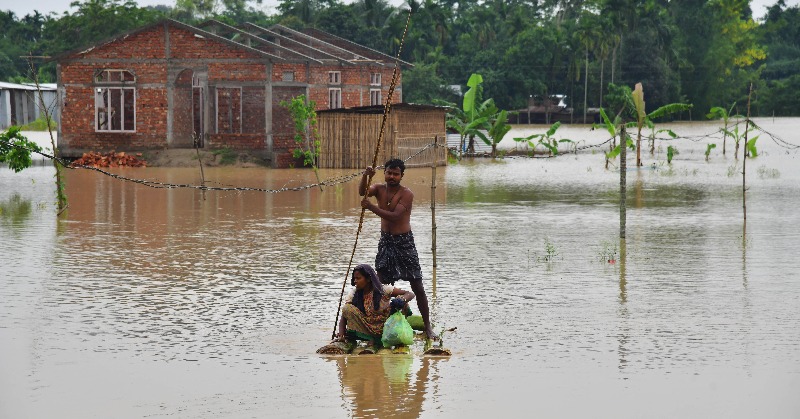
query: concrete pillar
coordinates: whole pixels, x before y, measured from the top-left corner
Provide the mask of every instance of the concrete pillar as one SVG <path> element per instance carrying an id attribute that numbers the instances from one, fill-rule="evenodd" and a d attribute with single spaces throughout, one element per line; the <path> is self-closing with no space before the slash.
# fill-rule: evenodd
<path id="1" fill-rule="evenodd" d="M 172 146 L 173 138 L 173 121 L 174 95 L 175 79 L 177 75 L 171 65 L 170 35 L 169 30 L 169 25 L 165 21 L 164 25 L 165 35 L 165 56 L 167 67 L 167 78 L 166 82 L 167 96 L 167 123 L 166 142 L 168 147 Z"/>
<path id="2" fill-rule="evenodd" d="M 273 99 L 272 78 L 273 74 L 273 64 L 271 61 L 266 64 L 266 79 L 264 84 L 265 92 L 265 136 L 266 134 L 265 143 L 265 157 L 269 158 L 274 165 L 273 144 L 273 130 L 272 123 L 273 119 L 272 115 Z"/>

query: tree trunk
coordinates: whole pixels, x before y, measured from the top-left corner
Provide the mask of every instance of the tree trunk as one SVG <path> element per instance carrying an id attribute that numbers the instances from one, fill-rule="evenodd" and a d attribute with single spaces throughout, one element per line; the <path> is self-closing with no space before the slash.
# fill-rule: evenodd
<path id="1" fill-rule="evenodd" d="M 641 155 L 640 151 L 641 145 L 641 130 L 638 130 L 637 133 L 637 143 L 636 141 L 637 147 L 636 145 L 637 151 L 636 149 L 637 159 L 636 166 L 638 167 L 642 166 L 641 159 Z"/>
<path id="2" fill-rule="evenodd" d="M 611 82 L 612 83 L 614 83 L 615 79 L 616 54 L 617 48 L 619 44 L 615 44 L 615 45 L 612 51 Z"/>
<path id="3" fill-rule="evenodd" d="M 586 48 L 585 65 L 585 81 L 584 98 L 583 121 L 584 124 L 586 124 L 587 110 L 588 88 L 588 47 Z"/>
<path id="4" fill-rule="evenodd" d="M 603 87 L 604 67 L 604 58 L 601 62 L 600 83 L 599 105 L 600 108 L 602 108 L 603 98 Z"/>

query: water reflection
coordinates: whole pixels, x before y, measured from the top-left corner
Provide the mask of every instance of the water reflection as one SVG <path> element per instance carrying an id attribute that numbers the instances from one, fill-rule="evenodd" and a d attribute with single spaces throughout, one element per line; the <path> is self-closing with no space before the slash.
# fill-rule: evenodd
<path id="1" fill-rule="evenodd" d="M 32 211 L 31 199 L 23 199 L 17 192 L 9 198 L 0 202 L 0 221 L 5 225 L 9 224 L 14 225 L 22 224 L 29 219 Z"/>
<path id="2" fill-rule="evenodd" d="M 337 368 L 344 400 L 351 410 L 351 416 L 355 418 L 419 418 L 424 410 L 424 402 L 428 397 L 429 387 L 434 386 L 438 375 L 437 363 L 446 360 L 427 357 L 416 358 L 403 355 L 379 355 L 377 356 L 353 356 L 331 357 L 328 361 L 335 364 Z"/>
<path id="3" fill-rule="evenodd" d="M 619 243 L 620 254 L 619 261 L 619 315 L 620 329 L 618 333 L 618 344 L 619 370 L 624 370 L 628 362 L 627 358 L 629 350 L 627 346 L 629 341 L 630 329 L 628 324 L 629 314 L 627 303 L 627 282 L 626 275 L 627 253 L 627 246 L 625 238 L 620 238 Z"/>
<path id="4" fill-rule="evenodd" d="M 602 399 L 608 403 L 593 416 L 635 417 L 637 411 L 658 411 L 669 417 L 684 417 L 691 407 L 696 417 L 712 417 L 732 400 L 738 417 L 792 417 L 800 367 L 800 291 L 795 253 L 800 244 L 796 207 L 800 206 L 800 153 L 759 155 L 759 163 L 781 170 L 781 177 L 754 179 L 748 194 L 748 229 L 741 229 L 741 179 L 727 176 L 731 158 L 718 157 L 706 164 L 699 148 L 693 154 L 685 147 L 674 171 L 641 169 L 631 176 L 626 244 L 619 243 L 619 172 L 603 170 L 603 152 L 547 160 L 509 159 L 497 162 L 462 162 L 437 172 L 437 283 L 431 309 L 437 328 L 458 326 L 458 332 L 446 338 L 453 355 L 444 365 L 425 359 L 369 358 L 322 359 L 310 354 L 329 337 L 361 210 L 354 184 L 282 194 L 214 192 L 154 189 L 115 180 L 91 172 L 67 171 L 70 208 L 61 218 L 38 203 L 53 197 L 52 168 L 32 168 L 19 175 L 0 171 L 0 266 L 0 417 L 141 417 L 173 414 L 186 417 L 258 417 L 280 402 L 279 417 L 312 417 L 304 407 L 313 399 L 316 417 L 420 416 L 528 414 L 532 402 L 551 403 L 545 417 L 584 417 L 560 411 L 579 394 L 584 407 Z M 312 171 L 216 168 L 205 173 L 211 184 L 276 188 L 314 182 Z M 431 277 L 430 169 L 408 169 L 404 180 L 416 193 L 413 224 L 426 282 Z M 199 183 L 199 170 L 147 168 L 122 174 L 174 183 Z M 355 256 L 356 263 L 374 261 L 379 227 L 377 217 L 367 217 Z M 141 371 L 141 378 L 123 392 L 98 398 L 95 388 L 128 379 L 127 371 Z M 695 404 L 680 410 L 663 398 L 663 377 L 681 377 L 667 385 Z M 26 414 L 33 403 L 64 410 L 64 393 L 76 401 L 62 414 Z M 560 256 L 552 263 L 538 262 L 548 238 Z M 735 377 L 713 390 L 709 370 Z M 98 414 L 94 401 L 113 400 L 113 415 Z M 168 383 L 179 392 L 150 392 L 153 382 Z M 617 263 L 599 262 L 598 254 L 622 256 Z M 760 386 L 737 375 L 751 369 Z"/>

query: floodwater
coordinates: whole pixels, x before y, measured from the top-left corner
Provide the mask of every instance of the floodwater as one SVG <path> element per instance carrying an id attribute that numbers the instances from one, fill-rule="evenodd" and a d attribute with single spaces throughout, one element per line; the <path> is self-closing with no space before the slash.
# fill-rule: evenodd
<path id="1" fill-rule="evenodd" d="M 633 153 L 628 153 L 627 241 L 619 240 L 619 171 L 606 168 L 602 153 L 594 148 L 550 159 L 465 160 L 437 170 L 435 195 L 437 262 L 435 287 L 432 281 L 431 168 L 408 169 L 403 182 L 415 191 L 413 225 L 437 330 L 458 327 L 443 336 L 452 358 L 413 356 L 320 356 L 313 353 L 329 339 L 361 212 L 355 183 L 297 192 L 201 192 L 189 189 L 154 189 L 83 170 L 70 170 L 66 177 L 70 208 L 56 218 L 52 166 L 37 166 L 18 173 L 0 169 L 0 418 L 173 417 L 201 418 L 496 417 L 800 418 L 800 227 L 800 151 L 761 134 L 758 157 L 747 161 L 747 223 L 743 223 L 741 162 L 736 166 L 730 140 L 724 157 L 720 140 L 706 163 L 703 153 L 718 123 L 669 124 L 682 138 L 670 143 L 680 151 L 669 166 L 666 162 L 666 142 L 658 142 L 655 157 L 644 151 L 644 168 L 633 169 Z M 246 186 L 275 189 L 312 183 L 315 176 L 308 170 L 205 168 L 211 186 Z M 199 169 L 115 169 L 119 175 L 176 183 L 199 183 Z M 378 236 L 379 219 L 368 213 L 353 263 L 373 262 Z M 757 120 L 763 128 L 791 144 L 800 144 L 800 118 Z M 570 125 L 557 133 L 591 146 L 607 139 L 606 132 Z M 516 127 L 510 136 L 544 132 L 545 126 Z M 322 171 L 326 178 L 354 172 Z M 500 148 L 515 148 L 514 141 L 504 141 Z"/>

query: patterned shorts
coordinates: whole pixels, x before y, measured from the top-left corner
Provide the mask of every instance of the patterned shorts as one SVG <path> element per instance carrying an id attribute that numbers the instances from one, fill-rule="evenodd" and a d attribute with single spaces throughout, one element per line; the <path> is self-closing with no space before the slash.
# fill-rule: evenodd
<path id="1" fill-rule="evenodd" d="M 375 262 L 375 267 L 383 283 L 393 284 L 398 280 L 414 281 L 418 280 L 422 280 L 421 270 L 412 232 L 405 233 L 397 235 L 392 235 L 382 231 Z"/>

